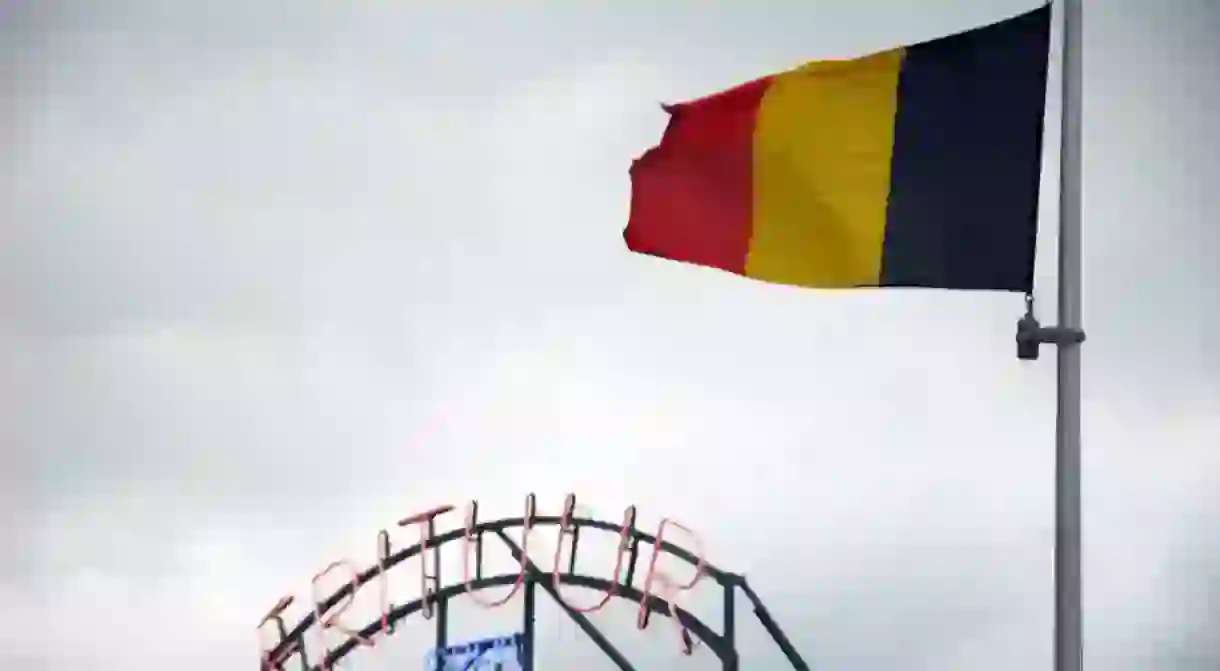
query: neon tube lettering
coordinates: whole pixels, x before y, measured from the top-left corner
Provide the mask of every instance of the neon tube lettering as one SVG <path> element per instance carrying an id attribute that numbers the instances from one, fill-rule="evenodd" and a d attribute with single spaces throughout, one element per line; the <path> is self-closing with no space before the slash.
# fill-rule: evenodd
<path id="1" fill-rule="evenodd" d="M 647 628 L 650 612 L 647 601 L 653 593 L 654 580 L 659 581 L 663 592 L 662 599 L 666 601 L 671 618 L 678 627 L 682 653 L 687 656 L 693 654 L 694 644 L 688 630 L 679 620 L 675 601 L 678 595 L 693 588 L 702 579 L 704 572 L 703 545 L 700 538 L 692 529 L 668 518 L 663 518 L 659 525 L 645 580 L 642 598 L 637 616 L 637 628 L 641 630 Z M 669 574 L 657 569 L 657 562 L 664 540 L 665 529 L 671 525 L 683 531 L 694 540 L 696 547 L 696 565 L 694 577 L 687 584 L 677 584 Z"/>
<path id="2" fill-rule="evenodd" d="M 346 559 L 333 562 L 315 575 L 311 581 L 311 591 L 314 602 L 315 621 L 318 625 L 318 634 L 321 647 L 329 655 L 331 651 L 327 643 L 325 633 L 327 629 L 334 628 L 347 635 L 350 640 L 355 640 L 361 645 L 374 648 L 376 643 L 358 633 L 335 621 L 354 603 L 356 593 L 359 588 L 359 572 L 353 563 Z M 347 568 L 351 576 L 350 580 L 351 590 L 347 596 L 346 602 L 335 606 L 337 610 L 324 619 L 321 607 L 325 599 L 318 597 L 317 588 L 318 582 L 329 573 L 340 568 Z M 329 663 L 324 660 L 324 668 L 330 668 Z"/>
<path id="3" fill-rule="evenodd" d="M 389 534 L 387 530 L 383 529 L 378 532 L 378 546 L 377 550 L 378 564 L 378 576 L 381 611 L 381 630 L 384 635 L 393 634 L 393 629 L 389 622 L 389 615 L 392 605 L 389 600 L 388 589 L 388 582 L 385 576 L 385 561 L 390 557 L 391 551 Z"/>
<path id="4" fill-rule="evenodd" d="M 428 580 L 435 576 L 428 574 L 426 556 L 429 545 L 433 539 L 435 518 L 453 510 L 453 505 L 445 505 L 403 519 L 398 522 L 398 526 L 403 527 L 415 524 L 419 527 L 420 565 L 421 613 L 426 620 L 430 620 L 434 612 L 431 598 L 435 592 L 428 587 Z M 434 557 L 434 572 L 436 561 L 440 557 Z"/>
<path id="5" fill-rule="evenodd" d="M 463 540 L 463 567 L 465 588 L 468 595 L 480 606 L 487 609 L 497 608 L 511 600 L 522 586 L 528 560 L 528 544 L 536 512 L 536 497 L 532 492 L 526 495 L 519 571 L 511 589 L 505 596 L 497 600 L 485 600 L 472 589 L 472 579 L 470 561 L 470 545 L 474 529 L 477 524 L 477 502 L 472 500 L 467 507 Z"/>
<path id="6" fill-rule="evenodd" d="M 589 607 L 576 607 L 567 602 L 561 592 L 561 584 L 560 561 L 565 537 L 574 535 L 574 531 L 571 527 L 571 520 L 574 512 L 576 499 L 574 493 L 569 493 L 565 498 L 564 508 L 560 522 L 553 559 L 552 578 L 555 590 L 555 597 L 564 605 L 577 613 L 589 613 L 598 611 L 606 605 L 613 596 L 617 595 L 624 556 L 628 551 L 630 540 L 630 530 L 634 527 L 636 510 L 634 506 L 628 506 L 625 510 L 619 534 L 614 572 L 610 588 L 604 591 L 601 600 Z"/>
<path id="7" fill-rule="evenodd" d="M 651 616 L 650 599 L 661 598 L 678 629 L 683 654 L 689 656 L 698 644 L 678 616 L 678 599 L 681 593 L 692 590 L 707 573 L 702 540 L 694 530 L 670 518 L 663 518 L 657 529 L 636 621 L 638 630 L 647 628 Z M 312 578 L 313 613 L 322 647 L 329 658 L 326 629 L 337 629 L 363 646 L 375 647 L 374 640 L 344 626 L 339 620 L 354 602 L 360 583 L 360 574 L 352 561 L 334 561 Z M 575 510 L 576 496 L 571 492 L 565 496 L 563 512 L 560 517 L 551 574 L 556 598 L 569 609 L 580 614 L 599 611 L 621 590 L 624 553 L 634 557 L 636 545 L 641 538 L 635 531 L 636 509 L 634 505 L 624 508 L 623 522 L 618 532 L 614 579 L 596 604 L 585 607 L 572 606 L 561 594 L 562 574 L 560 566 L 565 538 L 572 537 L 573 554 L 568 561 L 573 565 L 579 526 Z M 523 584 L 529 565 L 529 541 L 537 521 L 536 496 L 531 493 L 526 496 L 519 569 L 510 592 L 498 600 L 484 600 L 477 595 L 470 565 L 470 546 L 478 528 L 477 501 L 469 501 L 466 511 L 463 539 L 464 590 L 483 608 L 494 609 L 510 601 Z M 418 525 L 419 533 L 421 612 L 425 619 L 431 619 L 435 611 L 436 595 L 440 587 L 438 579 L 439 545 L 434 545 L 436 518 L 453 510 L 455 506 L 445 505 L 399 520 L 398 527 Z M 294 601 L 291 595 L 282 597 L 257 626 L 262 671 L 283 671 L 283 664 L 296 653 L 302 655 L 302 664 L 306 664 L 304 640 L 300 637 L 288 640 L 281 615 Z M 696 573 L 687 583 L 679 583 L 669 574 L 657 566 L 668 528 L 674 527 L 690 536 L 696 547 L 692 555 Z M 394 607 L 390 600 L 386 569 L 392 553 L 389 532 L 383 528 L 378 532 L 377 575 L 379 583 L 381 634 L 393 634 L 394 628 L 391 618 Z M 350 571 L 350 589 L 345 602 L 335 604 L 328 616 L 320 610 L 325 600 L 317 598 L 320 580 L 339 567 Z M 274 620 L 279 626 L 280 639 L 269 650 L 266 646 L 265 625 Z M 433 550 L 433 572 L 429 574 L 427 553 Z M 332 665 L 323 661 L 324 670 Z M 275 646 L 282 647 L 274 656 Z"/>
<path id="8" fill-rule="evenodd" d="M 282 671 L 283 664 L 298 648 L 300 644 L 299 640 L 293 640 L 274 659 L 269 655 L 272 651 L 265 648 L 264 626 L 275 619 L 282 635 L 283 630 L 282 613 L 293 603 L 294 599 L 290 594 L 279 600 L 275 606 L 261 619 L 256 629 L 259 643 L 261 664 L 262 671 Z"/>

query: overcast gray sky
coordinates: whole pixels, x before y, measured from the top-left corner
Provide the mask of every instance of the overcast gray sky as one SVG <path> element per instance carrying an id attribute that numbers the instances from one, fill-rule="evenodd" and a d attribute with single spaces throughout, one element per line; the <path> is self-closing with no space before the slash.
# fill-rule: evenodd
<path id="1" fill-rule="evenodd" d="M 485 516 L 517 514 L 527 490 L 551 513 L 573 489 L 591 513 L 614 519 L 633 501 L 647 526 L 670 514 L 701 531 L 713 563 L 747 574 L 814 668 L 858 671 L 1051 668 L 1054 357 L 1020 365 L 1012 341 L 1020 296 L 902 291 L 821 292 L 774 286 L 627 253 L 623 244 L 631 159 L 656 142 L 666 120 L 657 103 L 687 99 L 814 58 L 853 56 L 977 26 L 1033 8 L 1031 0 L 748 2 L 485 3 L 336 0 L 170 2 L 11 0 L 0 4 L 4 108 L 0 160 L 0 598 L 0 667 L 31 669 L 253 668 L 256 620 L 286 590 L 306 601 L 310 574 L 340 555 L 368 564 L 377 528 L 418 509 L 478 496 Z M 1220 7 L 1212 0 L 1085 2 L 1085 494 L 1086 666 L 1111 671 L 1213 671 L 1220 666 L 1220 325 L 1216 309 L 1220 156 L 1214 122 L 1220 98 Z M 594 616 L 647 668 L 715 668 L 706 649 L 681 662 L 665 621 L 639 635 L 626 602 Z M 564 618 L 542 606 L 539 669 L 610 669 Z M 1053 316 L 1057 124 L 1050 124 L 1037 292 L 1045 318 Z M 431 628 L 410 620 L 399 635 L 352 657 L 351 669 L 417 669 Z M 511 632 L 515 612 L 483 614 L 459 605 L 454 638 Z M 774 648 L 742 609 L 743 668 L 778 668 Z M 1057 71 L 1047 112 L 1057 116 Z M 411 599 L 410 573 L 395 588 Z"/>

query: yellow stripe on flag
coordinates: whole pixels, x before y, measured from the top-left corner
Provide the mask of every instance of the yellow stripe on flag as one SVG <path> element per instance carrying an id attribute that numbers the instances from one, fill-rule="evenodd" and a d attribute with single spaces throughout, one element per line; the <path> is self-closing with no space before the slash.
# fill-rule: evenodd
<path id="1" fill-rule="evenodd" d="M 816 62 L 777 76 L 762 99 L 754 131 L 752 233 L 745 273 L 757 279 L 786 284 L 830 288 L 878 285 L 881 269 L 899 76 L 905 50 L 898 49 L 851 61 Z"/>

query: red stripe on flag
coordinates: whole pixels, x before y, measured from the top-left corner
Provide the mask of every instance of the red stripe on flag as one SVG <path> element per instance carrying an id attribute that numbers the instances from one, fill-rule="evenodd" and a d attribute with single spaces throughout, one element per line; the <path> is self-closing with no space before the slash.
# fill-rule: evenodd
<path id="1" fill-rule="evenodd" d="M 623 237 L 632 251 L 744 274 L 750 238 L 752 217 L 753 135 L 758 107 L 771 81 L 768 77 L 701 99 L 666 108 L 671 117 L 660 144 L 634 162 L 631 169 L 632 189 L 631 214 Z"/>

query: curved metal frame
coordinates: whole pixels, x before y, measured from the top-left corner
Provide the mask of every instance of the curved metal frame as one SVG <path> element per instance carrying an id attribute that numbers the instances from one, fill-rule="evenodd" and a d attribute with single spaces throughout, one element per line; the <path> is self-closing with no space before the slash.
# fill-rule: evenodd
<path id="1" fill-rule="evenodd" d="M 756 616 L 797 671 L 809 669 L 741 575 L 723 571 L 688 550 L 635 528 L 631 518 L 626 527 L 603 520 L 566 515 L 506 518 L 473 524 L 432 536 L 392 554 L 388 552 L 388 533 L 378 532 L 378 562 L 311 608 L 290 631 L 284 626 L 280 615 L 292 598 L 281 600 L 264 621 L 277 621 L 281 640 L 266 654 L 266 659 L 279 660 L 277 670 L 293 655 L 300 655 L 302 671 L 325 671 L 356 648 L 380 633 L 393 633 L 395 623 L 417 612 L 436 615 L 438 648 L 447 644 L 447 601 L 468 592 L 511 585 L 523 580 L 525 593 L 527 655 L 532 658 L 533 600 L 535 585 L 548 592 L 567 613 L 623 671 L 635 669 L 583 615 L 559 596 L 554 582 L 598 590 L 641 605 L 641 614 L 656 612 L 676 619 L 683 629 L 684 647 L 691 648 L 688 631 L 717 656 L 726 671 L 734 671 L 739 667 L 735 644 L 735 591 L 740 587 L 751 602 Z M 392 607 L 327 654 L 317 666 L 311 666 L 303 654 L 305 633 L 319 621 L 319 613 L 324 615 L 385 572 L 430 548 L 437 554 L 442 545 L 474 536 L 477 574 L 470 582 L 440 587 L 439 564 L 434 562 L 435 589 L 410 602 Z M 696 616 L 662 598 L 632 586 L 641 542 L 696 567 L 702 574 L 716 582 L 724 591 L 724 633 L 718 633 Z M 580 528 L 594 529 L 619 535 L 626 542 L 628 557 L 626 576 L 620 581 L 577 574 L 574 569 Z M 541 571 L 505 532 L 508 528 L 554 526 L 571 531 L 573 539 L 568 572 Z M 526 574 L 508 573 L 491 577 L 481 576 L 482 536 L 492 533 L 508 546 Z M 647 614 L 636 622 L 647 624 Z"/>

